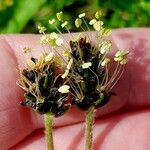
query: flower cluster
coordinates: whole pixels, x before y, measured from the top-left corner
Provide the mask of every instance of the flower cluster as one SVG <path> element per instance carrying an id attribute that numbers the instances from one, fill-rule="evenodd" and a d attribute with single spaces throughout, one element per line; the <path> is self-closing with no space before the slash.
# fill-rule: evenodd
<path id="1" fill-rule="evenodd" d="M 56 116 L 59 116 L 69 109 L 71 105 L 76 105 L 83 110 L 87 110 L 91 107 L 97 108 L 105 105 L 110 99 L 111 95 L 115 94 L 111 90 L 116 84 L 120 78 L 124 70 L 124 66 L 128 62 L 127 58 L 128 52 L 123 50 L 118 50 L 114 56 L 114 60 L 117 64 L 114 71 L 111 75 L 109 71 L 111 61 L 107 54 L 111 48 L 112 44 L 106 37 L 110 35 L 111 31 L 112 30 L 104 28 L 101 18 L 104 14 L 100 11 L 96 12 L 94 18 L 87 22 L 85 18 L 86 14 L 84 13 L 78 15 L 77 19 L 75 19 L 75 27 L 83 29 L 84 32 L 83 24 L 89 31 L 91 27 L 96 31 L 95 38 L 97 41 L 95 45 L 91 41 L 89 32 L 81 36 L 81 35 L 75 40 L 71 34 L 68 28 L 68 21 L 63 18 L 65 18 L 62 11 L 56 14 L 56 18 L 49 20 L 49 25 L 55 25 L 58 20 L 61 24 L 61 28 L 65 28 L 69 32 L 70 36 L 69 42 L 65 39 L 69 44 L 68 48 L 64 43 L 62 37 L 58 37 L 61 35 L 63 36 L 57 26 L 56 29 L 60 34 L 53 32 L 49 34 L 45 34 L 46 28 L 42 26 L 38 26 L 39 32 L 44 35 L 40 38 L 40 43 L 49 45 L 52 47 L 53 53 L 42 53 L 38 59 L 34 58 L 27 59 L 27 68 L 20 72 L 21 79 L 18 83 L 25 91 L 25 99 L 22 103 L 22 105 L 29 106 L 35 109 L 41 113 L 45 113 L 49 112 Z M 62 56 L 57 49 L 57 47 L 61 47 L 64 51 L 64 56 Z M 31 49 L 26 49 L 25 49 L 27 53 Z"/>
<path id="2" fill-rule="evenodd" d="M 20 80 L 16 83 L 25 90 L 25 99 L 22 103 L 23 106 L 26 106 L 31 107 L 36 110 L 40 113 L 43 114 L 49 112 L 50 112 L 56 117 L 61 115 L 68 110 L 71 104 L 70 105 L 69 98 L 70 98 L 69 93 L 69 86 L 62 80 L 61 75 L 62 75 L 61 64 L 57 63 L 58 58 L 53 54 L 55 53 L 50 52 L 49 54 L 45 53 L 41 54 L 38 59 L 32 57 L 26 61 L 27 65 L 27 68 L 22 71 L 20 71 Z"/>

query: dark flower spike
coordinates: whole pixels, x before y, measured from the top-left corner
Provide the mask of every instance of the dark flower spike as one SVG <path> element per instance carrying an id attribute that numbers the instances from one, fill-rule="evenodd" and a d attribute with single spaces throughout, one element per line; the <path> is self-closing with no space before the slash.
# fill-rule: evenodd
<path id="1" fill-rule="evenodd" d="M 61 66 L 62 65 L 56 63 L 56 55 L 55 57 L 53 53 L 46 54 L 48 53 L 42 53 L 38 59 L 33 58 L 27 59 L 27 68 L 20 72 L 20 76 L 21 78 L 19 82 L 18 82 L 21 87 L 25 90 L 25 99 L 22 103 L 23 106 L 27 106 L 32 108 L 36 110 L 41 114 L 50 113 L 57 117 L 61 115 L 67 111 L 71 104 L 72 103 L 67 103 L 69 96 L 69 85 L 64 85 L 64 82 L 61 77 L 62 72 L 58 72 L 58 70 Z"/>
<path id="2" fill-rule="evenodd" d="M 110 59 L 106 57 L 108 51 L 110 50 L 111 46 L 111 42 L 107 40 L 104 40 L 100 43 L 99 43 L 97 47 L 92 45 L 91 42 L 87 42 L 86 38 L 80 38 L 79 40 L 75 41 L 70 41 L 70 45 L 71 51 L 70 51 L 68 64 L 65 72 L 62 76 L 62 78 L 67 78 L 67 80 L 69 80 L 72 95 L 74 95 L 74 99 L 73 104 L 75 104 L 80 108 L 84 110 L 88 110 L 92 105 L 96 108 L 103 106 L 108 102 L 112 94 L 111 90 L 119 79 L 122 74 L 124 64 L 128 63 L 127 62 L 126 55 L 127 57 L 128 52 L 122 51 L 118 51 L 115 55 L 115 56 L 114 60 L 119 62 L 112 76 L 110 75 L 109 71 L 109 67 Z"/>
<path id="3" fill-rule="evenodd" d="M 86 150 L 90 150 L 92 145 L 92 125 L 94 114 L 94 109 L 104 106 L 108 103 L 112 95 L 117 95 L 111 91 L 121 77 L 123 73 L 125 64 L 128 62 L 127 57 L 128 53 L 127 51 L 119 50 L 115 53 L 114 59 L 117 63 L 116 67 L 112 75 L 109 70 L 110 64 L 110 58 L 106 57 L 112 45 L 111 41 L 110 41 L 105 38 L 111 34 L 111 30 L 107 29 L 103 27 L 103 21 L 101 21 L 102 14 L 101 10 L 95 13 L 95 17 L 88 23 L 93 27 L 96 32 L 96 45 L 93 45 L 91 39 L 89 35 L 81 37 L 76 40 L 72 39 L 70 41 L 70 51 L 67 51 L 68 65 L 67 63 L 66 69 L 61 78 L 65 79 L 69 82 L 70 88 L 70 92 L 74 97 L 73 102 L 72 100 L 72 105 L 77 105 L 81 109 L 86 111 Z M 82 23 L 84 23 L 88 30 L 89 28 L 84 18 L 86 14 L 82 12 L 75 21 L 75 25 L 78 29 L 80 27 L 85 31 L 82 26 Z"/>

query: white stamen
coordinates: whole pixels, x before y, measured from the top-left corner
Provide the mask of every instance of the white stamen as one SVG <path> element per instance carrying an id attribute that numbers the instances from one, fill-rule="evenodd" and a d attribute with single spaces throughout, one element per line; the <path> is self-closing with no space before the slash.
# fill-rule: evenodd
<path id="1" fill-rule="evenodd" d="M 67 67 L 68 71 L 70 69 L 73 62 L 73 61 L 72 57 L 68 63 Z"/>
<path id="2" fill-rule="evenodd" d="M 53 18 L 52 20 L 49 20 L 49 24 L 51 25 L 55 23 L 57 21 Z"/>
<path id="3" fill-rule="evenodd" d="M 61 21 L 63 20 L 63 12 L 61 11 L 56 14 L 58 20 Z"/>
<path id="4" fill-rule="evenodd" d="M 67 77 L 69 73 L 69 72 L 68 68 L 62 76 L 61 76 L 63 79 Z"/>
<path id="5" fill-rule="evenodd" d="M 79 14 L 78 17 L 81 18 L 85 17 L 85 13 L 81 13 L 83 14 Z"/>
<path id="6" fill-rule="evenodd" d="M 105 54 L 106 52 L 110 50 L 111 45 L 112 45 L 110 41 L 105 41 L 100 44 L 101 47 L 100 50 L 101 54 Z"/>
<path id="7" fill-rule="evenodd" d="M 85 69 L 90 68 L 88 67 L 92 66 L 92 63 L 91 62 L 87 62 L 82 64 L 82 68 Z"/>
<path id="8" fill-rule="evenodd" d="M 48 43 L 47 36 L 45 35 L 40 38 L 40 43 L 43 44 L 47 44 Z"/>
<path id="9" fill-rule="evenodd" d="M 79 18 L 78 17 L 75 21 L 75 25 L 78 29 L 81 25 L 82 23 L 82 20 Z"/>
<path id="10" fill-rule="evenodd" d="M 61 46 L 63 44 L 63 40 L 61 38 L 57 38 L 59 39 L 56 39 L 56 44 L 57 46 Z"/>
<path id="11" fill-rule="evenodd" d="M 97 21 L 93 24 L 93 28 L 97 31 L 100 31 L 102 27 L 103 23 L 102 21 Z"/>
<path id="12" fill-rule="evenodd" d="M 38 26 L 39 33 L 43 33 L 47 30 L 46 29 L 44 26 Z"/>
<path id="13" fill-rule="evenodd" d="M 64 28 L 68 23 L 68 21 L 66 21 L 60 25 L 62 26 L 60 27 Z"/>
<path id="14" fill-rule="evenodd" d="M 59 92 L 64 94 L 65 93 L 69 93 L 70 86 L 66 85 L 62 85 L 58 90 Z"/>
<path id="15" fill-rule="evenodd" d="M 48 54 L 45 58 L 45 62 L 49 62 L 53 59 L 54 55 L 55 54 L 51 52 L 51 53 Z"/>
<path id="16" fill-rule="evenodd" d="M 57 39 L 58 37 L 57 33 L 53 32 L 51 33 L 50 34 L 50 38 L 53 39 Z"/>
<path id="17" fill-rule="evenodd" d="M 102 61 L 101 66 L 103 66 L 103 67 L 107 65 L 110 61 L 110 59 L 109 58 L 105 58 L 103 62 Z"/>
<path id="18" fill-rule="evenodd" d="M 92 25 L 94 25 L 96 23 L 96 19 L 91 19 L 93 20 L 90 20 L 89 24 Z"/>

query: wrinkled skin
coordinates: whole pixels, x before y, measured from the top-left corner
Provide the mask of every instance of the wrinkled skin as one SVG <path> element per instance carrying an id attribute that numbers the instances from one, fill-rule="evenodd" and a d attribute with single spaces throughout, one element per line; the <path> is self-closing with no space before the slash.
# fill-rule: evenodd
<path id="1" fill-rule="evenodd" d="M 94 138 L 93 149 L 96 150 L 145 150 L 150 149 L 150 141 L 149 143 L 150 135 L 150 65 L 150 29 L 146 29 L 128 29 L 114 30 L 111 38 L 114 44 L 112 51 L 117 48 L 128 50 L 130 50 L 129 63 L 126 68 L 125 72 L 117 85 L 113 90 L 118 95 L 112 97 L 111 101 L 105 106 L 97 110 L 94 129 Z M 18 66 L 23 68 L 23 62 L 25 58 L 21 48 L 28 47 L 34 48 L 33 55 L 36 57 L 43 48 L 39 43 L 39 36 L 35 35 L 1 35 L 0 38 L 0 144 L 1 150 L 5 150 L 9 149 L 14 150 L 29 150 L 34 149 L 41 150 L 46 150 L 46 143 L 44 139 L 44 132 L 43 117 L 39 115 L 27 108 L 20 106 L 20 102 L 23 98 L 23 92 L 16 84 L 18 77 L 18 71 L 16 70 Z M 84 150 L 84 113 L 79 110 L 72 108 L 63 116 L 54 120 L 54 144 L 56 150 Z"/>

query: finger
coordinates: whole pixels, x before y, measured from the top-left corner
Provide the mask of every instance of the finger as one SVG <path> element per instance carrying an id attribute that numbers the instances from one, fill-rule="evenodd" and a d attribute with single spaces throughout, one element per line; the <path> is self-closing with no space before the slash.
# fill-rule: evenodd
<path id="1" fill-rule="evenodd" d="M 93 150 L 113 150 L 120 149 L 125 150 L 129 149 L 136 150 L 149 149 L 150 145 L 149 141 L 150 135 L 149 127 L 150 125 L 150 119 L 149 121 L 150 111 L 148 110 L 142 110 L 140 111 L 115 114 L 113 117 L 109 115 L 100 119 L 96 118 L 98 119 L 95 122 L 94 130 L 93 135 L 94 133 L 93 144 Z M 79 123 L 73 125 L 56 128 L 54 130 L 54 146 L 56 150 L 70 150 L 70 149 L 74 150 L 78 150 L 85 149 L 84 140 L 84 125 L 83 123 Z M 18 150 L 23 149 L 21 150 L 32 149 L 42 149 L 46 150 L 46 143 L 44 137 L 43 130 L 37 130 L 29 136 L 23 141 L 18 144 L 19 145 L 14 146 L 11 150 Z M 64 138 L 65 135 L 65 140 Z"/>

